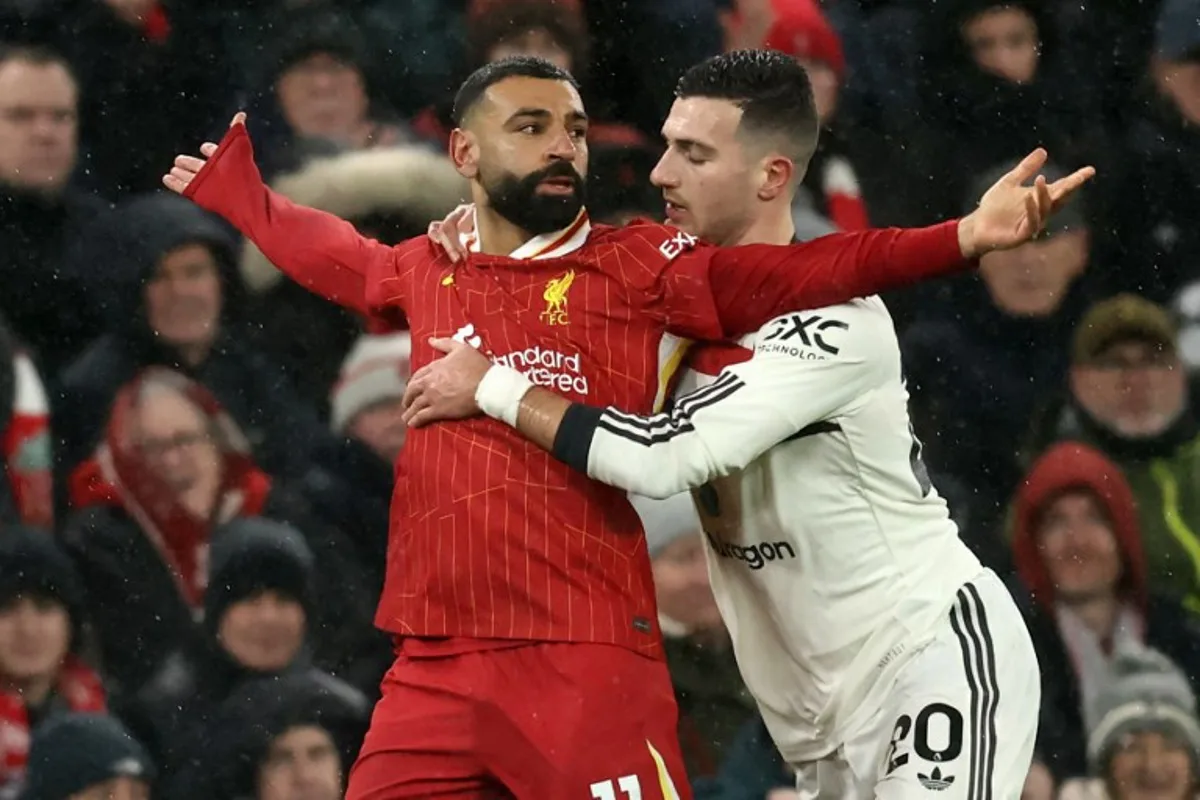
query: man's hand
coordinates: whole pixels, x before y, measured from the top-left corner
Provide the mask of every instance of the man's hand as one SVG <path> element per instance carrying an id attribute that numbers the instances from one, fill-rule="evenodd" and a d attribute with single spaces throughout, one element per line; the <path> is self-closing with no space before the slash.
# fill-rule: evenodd
<path id="1" fill-rule="evenodd" d="M 402 400 L 403 418 L 410 427 L 420 427 L 439 420 L 466 418 L 481 413 L 476 401 L 476 389 L 491 365 L 487 357 L 470 345 L 447 338 L 432 338 L 429 344 L 447 355 L 419 369 L 410 379 Z"/>
<path id="2" fill-rule="evenodd" d="M 452 262 L 457 262 L 466 258 L 469 252 L 462 239 L 474 232 L 474 204 L 462 204 L 447 215 L 443 220 L 431 222 L 427 231 L 428 237 L 437 245 L 446 251 Z"/>
<path id="3" fill-rule="evenodd" d="M 961 220 L 958 231 L 959 241 L 964 257 L 974 258 L 994 250 L 1013 248 L 1033 239 L 1043 230 L 1049 217 L 1066 203 L 1073 194 L 1096 174 L 1089 165 L 1051 184 L 1037 172 L 1046 164 L 1047 152 L 1038 147 L 989 189 L 980 200 L 978 209 Z M 1033 186 L 1026 185 L 1032 178 Z"/>
<path id="4" fill-rule="evenodd" d="M 200 152 L 203 158 L 186 155 L 178 155 L 170 172 L 162 177 L 164 185 L 170 190 L 182 195 L 211 157 L 217 152 L 218 144 L 207 142 L 200 146 Z M 245 123 L 246 117 L 245 112 L 237 112 L 230 123 L 231 128 Z"/>

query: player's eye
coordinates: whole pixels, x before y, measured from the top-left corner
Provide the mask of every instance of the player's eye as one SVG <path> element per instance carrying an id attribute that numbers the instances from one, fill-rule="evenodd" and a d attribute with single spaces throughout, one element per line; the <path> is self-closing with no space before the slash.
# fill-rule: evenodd
<path id="1" fill-rule="evenodd" d="M 518 128 L 518 132 L 531 135 L 535 135 L 541 132 L 541 126 L 535 123 L 529 123 Z"/>
<path id="2" fill-rule="evenodd" d="M 693 153 L 689 152 L 685 156 L 688 162 L 696 165 L 700 165 L 706 162 L 706 159 L 697 155 Z"/>
<path id="3" fill-rule="evenodd" d="M 587 128 L 582 128 L 573 129 L 571 132 L 572 137 L 576 139 L 585 139 L 587 135 Z"/>

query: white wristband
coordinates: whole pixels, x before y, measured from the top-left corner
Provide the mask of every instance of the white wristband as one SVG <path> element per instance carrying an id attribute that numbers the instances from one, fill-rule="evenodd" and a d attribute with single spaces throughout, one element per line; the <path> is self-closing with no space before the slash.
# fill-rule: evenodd
<path id="1" fill-rule="evenodd" d="M 510 426 L 516 427 L 521 400 L 533 384 L 521 373 L 511 367 L 494 365 L 487 370 L 477 387 L 475 395 L 476 402 L 482 412 L 491 417 L 504 422 Z"/>

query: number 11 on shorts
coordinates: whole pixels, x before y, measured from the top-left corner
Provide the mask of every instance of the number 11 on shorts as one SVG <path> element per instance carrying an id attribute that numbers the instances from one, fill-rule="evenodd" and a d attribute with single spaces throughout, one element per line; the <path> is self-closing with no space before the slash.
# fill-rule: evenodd
<path id="1" fill-rule="evenodd" d="M 639 780 L 637 775 L 627 775 L 619 778 L 615 781 L 611 780 L 603 781 L 591 784 L 591 796 L 596 800 L 642 800 L 642 792 Z"/>

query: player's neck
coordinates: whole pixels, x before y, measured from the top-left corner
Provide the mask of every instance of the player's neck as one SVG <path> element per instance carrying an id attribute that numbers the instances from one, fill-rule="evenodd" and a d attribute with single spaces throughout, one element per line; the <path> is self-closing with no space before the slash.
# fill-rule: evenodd
<path id="1" fill-rule="evenodd" d="M 769 211 L 758 215 L 738 238 L 726 244 L 733 246 L 757 244 L 784 245 L 791 243 L 795 237 L 795 226 L 792 218 L 790 205 L 770 209 Z"/>
<path id="2" fill-rule="evenodd" d="M 490 209 L 477 206 L 476 217 L 476 228 L 479 239 L 480 252 L 491 255 L 507 256 L 533 238 L 533 234 L 519 227 Z"/>

